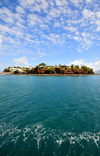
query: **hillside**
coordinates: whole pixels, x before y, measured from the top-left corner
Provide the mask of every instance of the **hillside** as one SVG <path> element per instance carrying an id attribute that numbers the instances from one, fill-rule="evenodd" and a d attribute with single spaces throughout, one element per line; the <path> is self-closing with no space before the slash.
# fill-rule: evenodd
<path id="1" fill-rule="evenodd" d="M 8 72 L 9 74 L 9 72 L 13 74 L 94 74 L 93 69 L 88 67 L 84 65 L 83 64 L 80 68 L 79 65 L 74 65 L 76 66 L 72 65 L 68 66 L 70 65 L 61 65 L 61 63 L 58 67 L 57 65 L 53 66 L 48 66 L 44 63 L 42 63 L 40 64 L 35 67 L 28 67 L 30 68 L 26 67 L 21 67 L 23 68 L 19 67 L 9 67 L 4 69 L 4 72 Z"/>

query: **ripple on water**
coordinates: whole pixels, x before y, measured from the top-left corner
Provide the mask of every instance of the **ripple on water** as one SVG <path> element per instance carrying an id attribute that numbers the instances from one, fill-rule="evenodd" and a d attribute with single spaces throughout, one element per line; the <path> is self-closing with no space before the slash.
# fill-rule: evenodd
<path id="1" fill-rule="evenodd" d="M 83 133 L 77 133 L 79 134 L 68 132 L 67 130 L 66 132 L 62 131 L 59 128 L 58 130 L 54 129 L 46 128 L 42 123 L 38 123 L 34 125 L 24 127 L 23 129 L 18 128 L 17 126 L 11 125 L 7 127 L 5 123 L 2 125 L 0 125 L 0 132 L 1 130 L 0 137 L 2 142 L 0 142 L 0 147 L 2 156 L 5 149 L 6 148 L 7 150 L 10 146 L 11 144 L 11 151 L 9 150 L 8 156 L 11 152 L 13 156 L 14 152 L 18 152 L 16 148 L 20 143 L 19 151 L 21 150 L 22 154 L 25 149 L 28 152 L 31 148 L 33 154 L 35 154 L 34 151 L 38 154 L 40 149 L 41 153 L 42 154 L 46 155 L 47 150 L 46 150 L 47 148 L 49 153 L 52 148 L 53 155 L 60 155 L 60 151 L 64 150 L 62 154 L 68 154 L 68 156 L 71 152 L 74 155 L 80 154 L 83 155 L 89 154 L 90 155 L 94 155 L 99 154 L 100 150 L 100 132 L 96 133 L 88 132 L 84 131 Z M 24 143 L 26 148 L 27 146 L 30 148 L 24 149 L 23 148 Z M 95 148 L 96 151 L 90 149 Z M 80 151 L 77 150 L 77 146 L 78 148 Z"/>
<path id="2" fill-rule="evenodd" d="M 100 91 L 100 80 L 99 76 L 75 76 L 77 77 L 69 76 L 70 77 L 64 76 L 43 76 L 0 76 L 0 156 L 15 156 L 24 155 L 22 156 L 30 155 L 41 156 L 43 155 L 48 156 L 66 156 L 64 155 L 73 156 L 99 156 L 100 154 Z"/>

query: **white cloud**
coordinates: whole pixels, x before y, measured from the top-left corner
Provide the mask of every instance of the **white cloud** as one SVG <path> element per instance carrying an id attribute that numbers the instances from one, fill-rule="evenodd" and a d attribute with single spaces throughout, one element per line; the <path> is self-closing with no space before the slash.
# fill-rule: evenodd
<path id="1" fill-rule="evenodd" d="M 78 36 L 73 36 L 75 35 L 68 34 L 67 37 L 71 39 L 75 39 L 73 40 L 80 42 L 82 41 L 82 38 Z"/>
<path id="2" fill-rule="evenodd" d="M 96 14 L 98 19 L 99 17 L 100 19 L 100 12 L 97 12 Z"/>
<path id="3" fill-rule="evenodd" d="M 7 63 L 4 63 L 0 64 L 1 67 L 8 67 L 8 64 Z"/>
<path id="4" fill-rule="evenodd" d="M 46 29 L 44 30 L 49 29 L 48 25 L 44 24 L 43 24 L 38 25 L 43 29 Z"/>
<path id="5" fill-rule="evenodd" d="M 19 0 L 21 6 L 26 8 L 34 4 L 35 1 L 33 0 Z"/>
<path id="6" fill-rule="evenodd" d="M 55 44 L 60 43 L 58 44 L 62 44 L 65 43 L 64 38 L 64 34 L 60 35 L 55 33 L 49 33 L 51 34 L 47 35 L 42 34 L 42 38 L 44 38 L 54 43 Z"/>
<path id="7" fill-rule="evenodd" d="M 54 5 L 53 1 L 49 1 L 49 3 L 51 6 L 55 6 Z"/>
<path id="8" fill-rule="evenodd" d="M 80 43 L 80 44 L 82 47 L 82 49 L 88 50 L 93 44 L 93 42 L 88 38 L 83 38 Z"/>
<path id="9" fill-rule="evenodd" d="M 47 54 L 43 52 L 38 51 L 40 52 L 38 52 L 40 58 L 44 57 L 42 56 L 47 56 Z"/>
<path id="10" fill-rule="evenodd" d="M 84 32 L 80 34 L 84 37 L 89 37 L 90 36 L 89 33 Z"/>
<path id="11" fill-rule="evenodd" d="M 17 6 L 16 8 L 16 12 L 24 14 L 25 12 L 25 11 L 21 6 Z"/>
<path id="12" fill-rule="evenodd" d="M 53 7 L 51 7 L 51 9 L 49 13 L 49 15 L 53 17 L 54 18 L 56 18 L 60 16 L 61 14 L 61 10 L 57 9 Z"/>
<path id="13" fill-rule="evenodd" d="M 82 11 L 84 18 L 88 19 L 88 18 L 92 20 L 95 20 L 95 13 L 90 10 L 85 9 L 85 10 Z"/>
<path id="14" fill-rule="evenodd" d="M 20 27 L 21 28 L 25 28 L 23 29 L 27 28 L 22 24 L 20 22 L 16 22 L 16 25 Z"/>
<path id="15" fill-rule="evenodd" d="M 91 35 L 90 34 L 85 32 L 81 33 L 82 36 L 80 38 L 79 33 L 80 32 L 76 33 L 77 31 L 75 33 L 76 35 L 72 34 L 68 34 L 67 37 L 71 39 L 73 39 L 81 44 L 79 46 L 83 47 L 81 48 L 87 50 L 93 45 L 93 43 L 91 39 Z M 78 46 L 78 52 L 82 51 L 81 50 Z M 77 34 L 79 36 L 76 36 Z M 74 30 L 73 28 L 72 30 Z M 89 37 L 90 37 L 90 38 L 89 39 Z"/>
<path id="16" fill-rule="evenodd" d="M 42 24 L 43 23 L 43 19 L 40 18 L 42 17 L 40 17 L 35 14 L 29 14 L 28 18 L 29 24 L 30 25 L 32 26 L 38 24 L 36 23 Z"/>
<path id="17" fill-rule="evenodd" d="M 73 24 L 75 24 L 75 25 L 83 22 L 83 19 L 73 20 L 69 20 L 71 19 L 65 21 L 70 25 Z"/>
<path id="18" fill-rule="evenodd" d="M 91 3 L 93 1 L 90 0 L 86 0 L 86 3 Z"/>
<path id="19" fill-rule="evenodd" d="M 54 27 L 59 27 L 61 24 L 62 23 L 56 22 L 54 23 Z"/>
<path id="20" fill-rule="evenodd" d="M 1 63 L 0 64 L 0 72 L 3 72 L 5 70 L 3 69 L 9 66 L 9 64 L 4 62 L 3 62 Z"/>
<path id="21" fill-rule="evenodd" d="M 97 60 L 99 57 L 96 57 Z"/>
<path id="22" fill-rule="evenodd" d="M 65 29 L 70 31 L 73 32 L 77 32 L 77 28 L 75 27 L 65 27 Z"/>
<path id="23" fill-rule="evenodd" d="M 25 20 L 23 18 L 24 16 L 23 15 L 19 13 L 15 13 L 14 16 L 15 20 L 16 20 L 22 23 L 25 23 Z"/>
<path id="24" fill-rule="evenodd" d="M 74 33 L 77 35 L 81 34 L 77 31 Z"/>
<path id="25" fill-rule="evenodd" d="M 14 13 L 13 15 L 12 11 L 5 7 L 1 8 L 0 9 L 0 18 L 7 23 L 13 24 L 14 22 Z"/>
<path id="26" fill-rule="evenodd" d="M 13 58 L 13 63 L 17 64 L 15 65 L 24 66 L 22 65 L 26 66 L 29 66 L 27 57 L 20 57 L 22 58 L 14 59 Z"/>
<path id="27" fill-rule="evenodd" d="M 47 9 L 49 5 L 47 1 L 45 0 L 19 0 L 20 4 L 22 7 L 30 9 L 31 12 L 37 11 L 40 12 L 43 8 L 44 12 L 47 12 Z"/>
<path id="28" fill-rule="evenodd" d="M 13 13 L 12 11 L 5 7 L 4 7 L 0 9 L 0 18 L 6 23 L 8 24 L 6 25 L 10 25 L 10 26 L 14 24 L 16 20 L 22 23 L 26 22 L 25 21 L 23 18 L 23 15 L 19 13 Z M 23 10 L 22 11 L 23 13 Z M 5 25 L 5 24 L 4 23 L 4 25 Z"/>
<path id="29" fill-rule="evenodd" d="M 27 0 L 27 4 L 32 5 L 33 5 L 35 1 L 33 0 Z"/>
<path id="30" fill-rule="evenodd" d="M 80 65 L 84 64 L 84 59 L 79 59 L 81 60 L 75 60 L 75 61 L 70 63 L 70 66 L 72 64 L 76 65 Z"/>
<path id="31" fill-rule="evenodd" d="M 41 5 L 40 5 L 36 3 L 34 7 L 33 5 L 33 10 L 39 12 L 40 14 L 41 10 Z"/>
<path id="32" fill-rule="evenodd" d="M 69 34 L 66 36 L 70 39 L 72 39 L 72 35 L 70 34 Z"/>
<path id="33" fill-rule="evenodd" d="M 61 6 L 66 5 L 69 3 L 65 0 L 55 0 L 57 6 Z"/>
<path id="34" fill-rule="evenodd" d="M 78 7 L 79 5 L 80 7 L 80 3 L 84 2 L 81 0 L 70 0 L 74 5 Z"/>
<path id="35" fill-rule="evenodd" d="M 96 21 L 97 27 L 97 29 L 95 30 L 100 31 L 100 20 L 98 20 Z"/>
<path id="36" fill-rule="evenodd" d="M 32 56 L 31 60 L 34 60 L 38 58 L 33 58 Z"/>
<path id="37" fill-rule="evenodd" d="M 85 63 L 85 65 L 91 68 L 93 68 L 94 71 L 100 70 L 100 61 L 96 61 L 98 62 L 90 63 Z"/>
<path id="38" fill-rule="evenodd" d="M 0 8 L 0 13 L 4 13 L 10 17 L 14 15 L 13 14 L 12 11 L 5 7 L 4 6 L 1 10 Z"/>
<path id="39" fill-rule="evenodd" d="M 76 41 L 80 42 L 82 40 L 81 37 L 75 36 L 72 38 Z"/>
<path id="40" fill-rule="evenodd" d="M 0 33 L 2 36 L 2 38 L 0 38 L 0 45 L 4 45 L 4 43 L 7 50 L 8 46 L 11 51 L 13 46 L 14 47 L 19 48 L 17 44 L 18 43 L 20 43 L 21 49 L 25 49 L 25 55 L 26 57 L 27 53 L 32 53 L 32 50 L 29 48 L 36 48 L 37 44 L 40 49 L 40 51 L 46 51 L 47 47 L 49 52 L 49 50 L 53 50 L 55 51 L 56 50 L 51 48 L 56 48 L 60 50 L 60 45 L 63 44 L 66 50 L 68 46 L 72 47 L 71 43 L 73 42 L 73 44 L 78 51 L 84 51 L 96 43 L 96 41 L 97 41 L 99 45 L 100 36 L 99 38 L 99 33 L 95 31 L 100 31 L 100 10 L 96 0 L 84 0 L 86 1 L 80 0 L 18 0 L 19 3 L 7 7 L 9 8 L 1 6 L 0 11 L 0 17 L 1 21 L 0 28 Z M 91 5 L 87 4 L 85 3 L 91 3 Z M 27 34 L 29 34 L 32 36 L 27 36 Z M 65 33 L 65 35 L 64 36 L 61 34 Z M 64 30 L 65 27 L 67 31 Z M 79 6 L 78 8 L 74 7 Z M 75 6 L 71 6 L 74 4 Z M 50 42 L 52 42 L 52 46 L 51 44 Z M 11 45 L 12 42 L 12 47 L 10 45 Z"/>
<path id="41" fill-rule="evenodd" d="M 83 38 L 84 41 L 86 45 L 92 45 L 92 41 L 87 38 Z"/>
<path id="42" fill-rule="evenodd" d="M 46 56 L 47 54 L 43 52 L 41 54 L 42 56 Z"/>
<path id="43" fill-rule="evenodd" d="M 48 6 L 48 2 L 44 0 L 42 0 L 42 5 L 41 5 L 43 9 L 46 9 Z"/>
<path id="44" fill-rule="evenodd" d="M 91 63 L 85 63 L 84 59 L 79 59 L 81 60 L 75 60 L 75 61 L 70 63 L 69 65 L 73 64 L 76 65 L 86 65 L 88 67 L 93 69 L 93 71 L 95 71 L 100 70 L 100 61 L 98 61 Z"/>
<path id="45" fill-rule="evenodd" d="M 2 43 L 3 39 L 2 41 L 2 36 L 0 34 L 0 48 L 2 48 Z"/>
<path id="46" fill-rule="evenodd" d="M 4 37 L 3 35 L 3 40 L 10 43 L 14 43 L 15 42 L 14 39 L 13 39 L 10 37 Z"/>
<path id="47" fill-rule="evenodd" d="M 73 10 L 70 9 L 69 6 L 65 5 L 63 6 L 59 6 L 58 8 L 65 17 L 66 15 L 72 17 L 73 13 Z M 63 20 L 64 20 L 64 19 L 63 18 Z"/>

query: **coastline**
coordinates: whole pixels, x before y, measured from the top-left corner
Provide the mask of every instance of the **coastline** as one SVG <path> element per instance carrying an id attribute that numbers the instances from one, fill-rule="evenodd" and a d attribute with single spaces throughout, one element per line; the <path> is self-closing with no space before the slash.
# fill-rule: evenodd
<path id="1" fill-rule="evenodd" d="M 19 74 L 5 73 L 0 73 L 0 75 L 23 75 L 36 76 L 83 76 L 96 75 L 100 75 L 100 74 Z"/>

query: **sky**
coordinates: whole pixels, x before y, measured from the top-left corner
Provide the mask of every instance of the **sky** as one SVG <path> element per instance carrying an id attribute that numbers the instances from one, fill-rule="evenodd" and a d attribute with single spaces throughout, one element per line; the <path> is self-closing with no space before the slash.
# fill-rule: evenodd
<path id="1" fill-rule="evenodd" d="M 33 67 L 43 62 L 49 65 L 60 65 L 58 64 L 67 65 L 73 64 L 76 65 L 86 65 L 89 67 L 93 68 L 93 71 L 100 70 L 100 0 L 0 0 L 0 71 L 9 66 Z"/>

